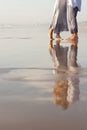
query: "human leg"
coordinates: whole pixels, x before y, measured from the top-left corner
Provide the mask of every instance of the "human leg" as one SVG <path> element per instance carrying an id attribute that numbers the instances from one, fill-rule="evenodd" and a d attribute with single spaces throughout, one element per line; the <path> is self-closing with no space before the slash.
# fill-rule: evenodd
<path id="1" fill-rule="evenodd" d="M 53 39 L 53 28 L 51 26 L 49 29 L 48 36 L 50 39 Z"/>
<path id="2" fill-rule="evenodd" d="M 76 38 L 78 38 L 78 30 L 77 17 L 78 8 L 77 7 L 73 8 L 70 6 L 68 8 L 68 17 L 70 29 L 71 34 L 68 38 L 68 39 L 72 39 L 72 40 Z"/>
<path id="3" fill-rule="evenodd" d="M 56 38 L 59 38 L 57 39 L 63 40 L 63 39 L 60 34 L 59 32 L 57 35 L 56 33 Z"/>

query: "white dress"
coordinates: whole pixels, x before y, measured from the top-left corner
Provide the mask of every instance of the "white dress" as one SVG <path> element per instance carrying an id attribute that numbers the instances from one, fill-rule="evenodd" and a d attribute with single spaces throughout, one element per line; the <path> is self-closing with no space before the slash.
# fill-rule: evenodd
<path id="1" fill-rule="evenodd" d="M 52 20 L 51 27 L 53 28 L 54 32 L 54 33 L 58 34 L 63 31 L 68 31 L 67 17 L 67 0 L 56 0 L 55 2 L 53 14 L 53 19 Z"/>

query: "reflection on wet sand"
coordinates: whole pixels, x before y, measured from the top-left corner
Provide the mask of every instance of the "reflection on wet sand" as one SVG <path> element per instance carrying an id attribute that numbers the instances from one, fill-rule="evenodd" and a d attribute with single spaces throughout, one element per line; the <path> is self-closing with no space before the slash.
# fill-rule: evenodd
<path id="1" fill-rule="evenodd" d="M 64 68 L 65 71 L 67 68 L 67 57 L 68 47 L 64 47 L 60 45 L 60 40 L 57 40 L 53 46 L 52 40 L 50 40 L 49 45 L 49 47 L 50 53 L 52 57 L 53 65 L 56 71 L 60 71 L 60 68 L 62 72 Z M 56 72 L 55 71 L 55 73 L 56 73 Z"/>
<path id="2" fill-rule="evenodd" d="M 79 96 L 80 92 L 79 87 L 79 81 L 80 83 L 78 73 L 77 69 L 78 71 L 77 54 L 78 46 L 78 42 L 77 40 L 73 41 L 69 41 L 70 43 L 70 47 L 64 46 L 62 45 L 60 40 L 57 40 L 54 45 L 52 40 L 50 40 L 49 44 L 48 42 L 50 54 L 52 58 L 52 60 L 54 67 L 54 72 L 53 72 L 55 79 L 55 84 L 53 90 L 54 102 L 57 106 L 58 105 L 62 106 L 63 109 L 67 109 L 69 105 L 77 101 L 78 99 L 79 101 Z"/>

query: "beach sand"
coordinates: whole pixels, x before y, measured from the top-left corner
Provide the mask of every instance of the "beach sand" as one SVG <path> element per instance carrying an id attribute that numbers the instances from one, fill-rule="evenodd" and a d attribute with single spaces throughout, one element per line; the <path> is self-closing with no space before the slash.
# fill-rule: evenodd
<path id="1" fill-rule="evenodd" d="M 61 72 L 61 68 L 57 74 L 53 64 L 52 54 L 50 56 L 49 49 L 49 39 L 47 35 L 48 31 L 48 26 L 44 25 L 45 26 L 39 25 L 26 26 L 20 25 L 22 26 L 16 25 L 1 25 L 0 28 L 0 130 L 59 130 L 83 130 L 81 129 L 87 130 L 87 85 L 87 63 L 86 59 L 87 53 L 87 25 L 81 24 L 79 31 L 78 49 L 76 53 L 76 59 L 80 67 L 76 68 L 71 68 L 71 71 Z M 60 81 L 66 81 L 71 88 L 66 91 L 68 87 L 64 87 L 64 90 L 56 87 Z M 68 47 L 70 53 L 70 47 L 71 43 L 62 41 L 60 44 L 64 47 Z M 64 32 L 62 37 L 68 37 L 69 33 Z M 54 88 L 56 89 L 59 95 L 55 94 Z M 56 41 L 55 39 L 52 44 L 55 45 Z"/>

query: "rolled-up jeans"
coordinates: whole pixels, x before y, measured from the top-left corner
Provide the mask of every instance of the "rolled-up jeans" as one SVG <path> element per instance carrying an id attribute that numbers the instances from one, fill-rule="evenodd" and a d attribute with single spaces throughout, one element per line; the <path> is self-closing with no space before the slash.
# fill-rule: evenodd
<path id="1" fill-rule="evenodd" d="M 72 8 L 74 7 L 69 6 L 68 9 L 68 19 L 70 31 L 73 35 L 73 33 L 78 33 L 78 26 L 77 19 L 78 7 Z"/>

